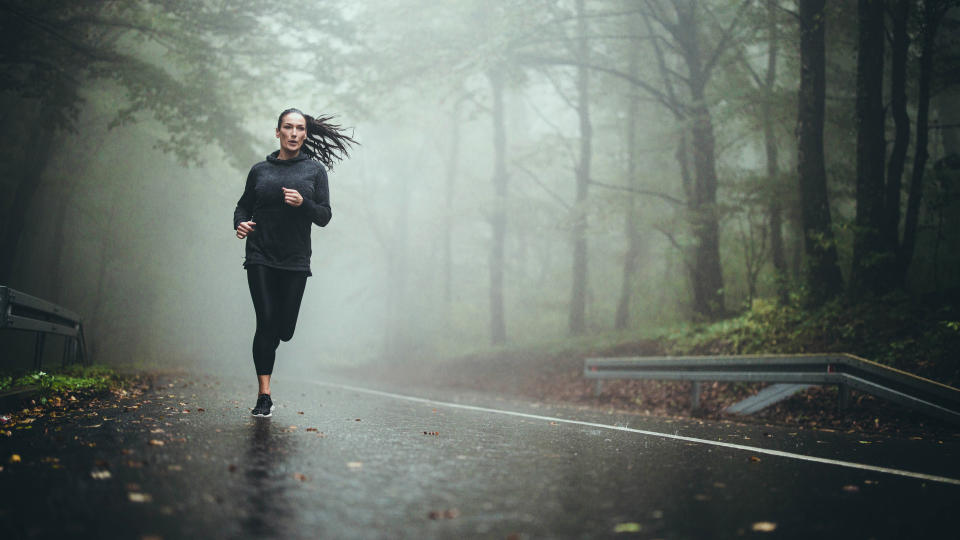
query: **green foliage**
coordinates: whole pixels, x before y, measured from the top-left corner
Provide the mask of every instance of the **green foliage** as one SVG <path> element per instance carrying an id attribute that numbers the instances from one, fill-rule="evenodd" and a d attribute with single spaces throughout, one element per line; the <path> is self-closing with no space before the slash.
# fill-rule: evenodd
<path id="1" fill-rule="evenodd" d="M 120 383 L 120 377 L 112 368 L 101 365 L 85 366 L 73 365 L 57 371 L 49 373 L 43 371 L 24 373 L 16 373 L 0 375 L 0 392 L 12 388 L 28 386 L 37 386 L 44 397 L 62 393 L 83 391 L 94 392 L 100 392 Z"/>
<path id="2" fill-rule="evenodd" d="M 893 294 L 883 298 L 854 304 L 838 300 L 816 309 L 777 305 L 773 300 L 757 299 L 749 311 L 739 317 L 707 325 L 687 325 L 663 336 L 667 342 L 666 348 L 669 354 L 712 354 L 813 353 L 846 352 L 950 384 L 957 384 L 960 379 L 960 371 L 952 353 L 960 347 L 960 324 L 956 308 L 949 306 L 926 305 L 904 295 Z"/>

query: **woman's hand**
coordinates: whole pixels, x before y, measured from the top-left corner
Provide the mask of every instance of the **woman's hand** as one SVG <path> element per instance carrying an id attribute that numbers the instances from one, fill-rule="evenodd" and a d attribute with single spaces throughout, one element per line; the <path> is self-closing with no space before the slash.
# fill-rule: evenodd
<path id="1" fill-rule="evenodd" d="M 253 221 L 244 221 L 239 224 L 236 231 L 237 238 L 244 239 L 248 234 L 254 230 L 254 225 L 257 224 Z"/>
<path id="2" fill-rule="evenodd" d="M 282 188 L 284 195 L 284 202 L 289 205 L 295 207 L 299 207 L 303 202 L 303 198 L 301 194 L 297 191 L 293 189 Z"/>

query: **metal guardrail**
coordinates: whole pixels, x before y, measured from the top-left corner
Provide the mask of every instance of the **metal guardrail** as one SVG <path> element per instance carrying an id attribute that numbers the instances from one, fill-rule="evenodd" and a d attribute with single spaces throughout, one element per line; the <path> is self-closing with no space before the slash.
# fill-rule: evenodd
<path id="1" fill-rule="evenodd" d="M 47 333 L 66 336 L 63 354 L 62 364 L 78 361 L 86 363 L 87 357 L 82 325 L 79 315 L 60 306 L 5 286 L 0 286 L 0 329 L 10 329 L 36 332 L 34 356 L 34 366 L 38 371 L 41 367 L 44 346 Z"/>
<path id="2" fill-rule="evenodd" d="M 585 359 L 584 377 L 597 379 L 597 393 L 601 390 L 602 380 L 624 378 L 694 381 L 694 408 L 699 405 L 699 381 L 753 381 L 775 383 L 837 385 L 840 390 L 840 408 L 846 408 L 849 402 L 849 389 L 856 389 L 947 420 L 960 425 L 960 389 L 943 384 L 849 354 L 713 356 L 605 358 Z"/>

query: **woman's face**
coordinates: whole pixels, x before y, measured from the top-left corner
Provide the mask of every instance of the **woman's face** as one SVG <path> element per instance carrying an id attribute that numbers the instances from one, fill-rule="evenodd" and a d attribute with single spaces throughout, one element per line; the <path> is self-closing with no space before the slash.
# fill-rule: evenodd
<path id="1" fill-rule="evenodd" d="M 284 116 L 281 121 L 280 127 L 276 129 L 276 137 L 281 141 L 281 147 L 286 153 L 293 154 L 298 153 L 307 135 L 305 118 L 301 114 L 292 112 Z"/>

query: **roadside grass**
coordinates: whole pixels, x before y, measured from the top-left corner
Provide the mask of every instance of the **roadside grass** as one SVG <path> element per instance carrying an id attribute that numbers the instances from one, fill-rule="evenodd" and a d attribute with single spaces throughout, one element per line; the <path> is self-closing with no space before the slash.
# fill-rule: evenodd
<path id="1" fill-rule="evenodd" d="M 0 393 L 22 389 L 35 388 L 39 395 L 39 401 L 42 405 L 55 396 L 77 393 L 88 394 L 94 394 L 123 386 L 126 380 L 112 368 L 105 365 L 72 365 L 63 368 L 59 368 L 49 371 L 23 371 L 0 373 Z"/>

